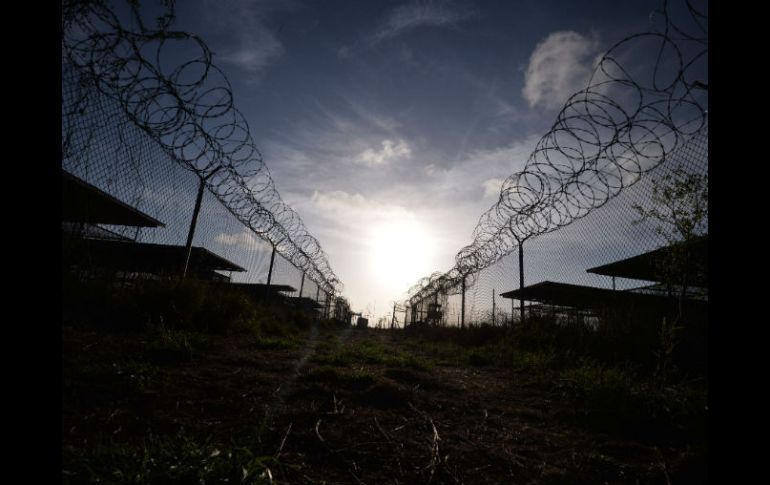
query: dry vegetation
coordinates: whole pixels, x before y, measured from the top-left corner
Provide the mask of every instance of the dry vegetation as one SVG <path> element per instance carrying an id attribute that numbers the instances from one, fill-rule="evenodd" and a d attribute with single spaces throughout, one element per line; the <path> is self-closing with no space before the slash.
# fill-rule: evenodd
<path id="1" fill-rule="evenodd" d="M 229 320 L 212 320 L 211 308 L 182 314 L 172 309 L 189 298 L 205 298 L 195 286 L 183 289 L 157 288 L 126 293 L 110 303 L 130 317 L 118 326 L 104 316 L 68 319 L 63 327 L 63 479 L 65 483 L 568 483 L 705 483 L 707 450 L 705 381 L 681 375 L 658 387 L 643 366 L 601 360 L 601 355 L 574 346 L 566 349 L 535 334 L 488 327 L 469 329 L 426 329 L 414 331 L 361 330 L 329 322 L 314 324 L 305 316 L 247 302 L 233 296 L 210 299 Z"/>

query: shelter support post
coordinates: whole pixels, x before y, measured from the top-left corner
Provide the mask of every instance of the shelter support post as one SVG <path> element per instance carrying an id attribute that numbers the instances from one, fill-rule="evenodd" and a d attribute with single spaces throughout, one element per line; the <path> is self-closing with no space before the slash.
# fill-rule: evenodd
<path id="1" fill-rule="evenodd" d="M 465 301 L 466 283 L 465 276 L 463 276 L 461 288 L 462 293 L 461 306 L 461 312 L 460 327 L 464 329 L 465 319 Z"/>
<path id="2" fill-rule="evenodd" d="M 271 283 L 273 269 L 274 265 L 274 261 L 276 252 L 276 246 L 274 245 L 272 250 L 271 257 L 268 274 L 267 283 L 266 289 L 268 298 L 269 298 L 270 287 Z"/>
<path id="3" fill-rule="evenodd" d="M 301 299 L 304 286 L 305 277 L 305 273 L 303 270 L 302 276 L 300 289 L 299 294 L 299 299 L 300 297 Z"/>
<path id="4" fill-rule="evenodd" d="M 520 291 L 523 290 L 524 284 L 524 277 L 523 254 L 523 241 L 519 241 L 519 287 Z M 520 309 L 521 319 L 522 325 L 525 321 L 525 316 L 524 301 L 523 296 L 520 299 Z"/>
<path id="5" fill-rule="evenodd" d="M 496 303 L 495 294 L 495 290 L 493 287 L 492 294 L 492 325 L 495 326 L 496 324 Z"/>
<path id="6" fill-rule="evenodd" d="M 188 233 L 185 254 L 186 252 L 185 264 L 183 270 L 182 278 L 185 279 L 188 271 L 192 247 L 192 243 L 196 227 L 202 201 L 203 193 L 204 193 L 206 178 L 200 178 L 198 191 L 193 214 Z"/>

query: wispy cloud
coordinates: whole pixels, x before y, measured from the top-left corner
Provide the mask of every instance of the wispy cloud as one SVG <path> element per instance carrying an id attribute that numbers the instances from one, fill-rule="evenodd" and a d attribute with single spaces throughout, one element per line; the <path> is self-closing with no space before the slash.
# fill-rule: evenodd
<path id="1" fill-rule="evenodd" d="M 453 200 L 456 204 L 465 201 L 471 203 L 477 212 L 483 211 L 489 202 L 489 198 L 500 190 L 504 178 L 523 169 L 529 156 L 534 149 L 540 137 L 535 134 L 525 138 L 514 141 L 508 145 L 494 148 L 473 150 L 461 156 L 458 162 L 446 170 L 431 170 L 429 174 L 433 176 L 432 190 L 423 194 L 426 195 L 432 193 L 443 199 L 439 203 L 445 203 Z"/>
<path id="2" fill-rule="evenodd" d="M 393 160 L 402 159 L 407 159 L 411 157 L 411 149 L 406 141 L 401 139 L 394 142 L 388 139 L 381 142 L 382 149 L 378 150 L 368 149 L 361 153 L 357 160 L 358 162 L 372 167 L 385 164 Z"/>
<path id="3" fill-rule="evenodd" d="M 418 0 L 395 8 L 387 16 L 376 31 L 370 36 L 369 40 L 373 44 L 386 39 L 395 37 L 407 31 L 423 26 L 453 26 L 472 15 L 472 11 L 446 1 L 428 0 Z"/>
<path id="4" fill-rule="evenodd" d="M 234 65 L 252 74 L 259 74 L 269 65 L 278 58 L 282 56 L 285 50 L 281 42 L 270 31 L 262 30 L 257 26 L 255 31 L 241 34 L 238 47 L 224 52 L 218 58 L 221 62 Z"/>
<path id="5" fill-rule="evenodd" d="M 530 57 L 525 76 L 525 85 L 522 91 L 523 96 L 532 108 L 539 106 L 548 110 L 561 108 L 570 95 L 586 87 L 595 63 L 598 59 L 599 42 L 596 35 L 585 36 L 573 31 L 559 31 L 552 33 L 537 45 Z"/>
<path id="6" fill-rule="evenodd" d="M 210 23 L 217 32 L 221 40 L 216 44 L 212 45 L 215 49 L 215 61 L 234 66 L 248 73 L 252 80 L 257 79 L 267 68 L 284 54 L 285 50 L 275 31 L 269 27 L 269 17 L 276 11 L 297 9 L 298 3 L 291 1 L 284 2 L 269 0 L 236 0 L 227 2 L 204 2 L 205 10 L 201 13 L 208 18 Z"/>

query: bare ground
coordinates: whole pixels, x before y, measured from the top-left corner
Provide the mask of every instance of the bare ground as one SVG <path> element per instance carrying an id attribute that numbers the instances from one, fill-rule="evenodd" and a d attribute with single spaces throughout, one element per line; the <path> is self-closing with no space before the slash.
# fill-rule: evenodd
<path id="1" fill-rule="evenodd" d="M 706 481 L 706 445 L 698 442 L 659 440 L 598 431 L 581 423 L 582 410 L 561 392 L 558 386 L 509 369 L 452 365 L 433 360 L 401 332 L 351 329 L 328 331 L 311 330 L 299 349 L 259 348 L 240 337 L 214 337 L 211 348 L 190 360 L 155 363 L 143 373 L 141 364 L 125 366 L 123 362 L 143 362 L 144 343 L 140 335 L 111 335 L 64 327 L 63 334 L 63 445 L 84 450 L 99 440 L 140 445 L 149 434 L 173 436 L 181 431 L 227 448 L 228 444 L 249 442 L 274 459 L 259 479 L 279 483 L 573 483 L 702 483 Z M 427 366 L 398 366 L 375 362 L 329 365 L 328 355 L 365 343 L 373 343 L 432 362 Z M 65 458 L 64 469 L 73 467 Z"/>

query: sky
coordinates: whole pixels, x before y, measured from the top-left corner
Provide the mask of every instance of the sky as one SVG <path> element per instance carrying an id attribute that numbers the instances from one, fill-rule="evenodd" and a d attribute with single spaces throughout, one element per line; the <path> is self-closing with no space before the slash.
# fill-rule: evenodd
<path id="1" fill-rule="evenodd" d="M 294 208 L 323 247 L 354 311 L 368 310 L 383 315 L 421 277 L 452 268 L 457 250 L 469 243 L 479 216 L 496 201 L 502 180 L 523 167 L 540 137 L 548 130 L 567 97 L 584 87 L 598 55 L 625 36 L 648 29 L 650 13 L 661 5 L 660 1 L 497 0 L 481 1 L 194 0 L 177 1 L 175 29 L 198 34 L 214 52 L 214 62 L 226 73 L 232 85 L 236 106 L 243 116 L 284 201 Z"/>

